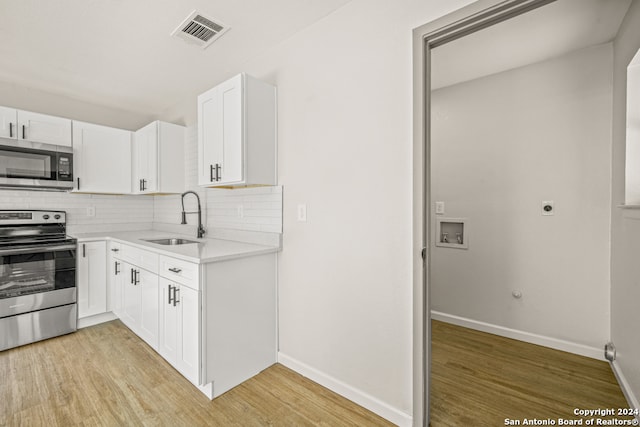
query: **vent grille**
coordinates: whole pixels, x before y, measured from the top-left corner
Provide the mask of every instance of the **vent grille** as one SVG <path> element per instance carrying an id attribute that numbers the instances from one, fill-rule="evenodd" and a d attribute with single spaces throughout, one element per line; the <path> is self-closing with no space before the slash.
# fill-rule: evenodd
<path id="1" fill-rule="evenodd" d="M 231 28 L 222 23 L 218 20 L 215 21 L 200 14 L 194 10 L 170 35 L 175 36 L 199 45 L 203 48 L 207 47 Z"/>

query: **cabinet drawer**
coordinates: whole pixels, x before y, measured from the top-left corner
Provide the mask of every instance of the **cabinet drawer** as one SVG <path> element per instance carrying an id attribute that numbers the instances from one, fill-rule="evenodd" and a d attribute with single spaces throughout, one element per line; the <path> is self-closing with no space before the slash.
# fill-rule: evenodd
<path id="1" fill-rule="evenodd" d="M 116 258 L 122 258 L 122 245 L 120 242 L 110 241 L 108 246 L 109 248 L 108 255 L 110 255 Z"/>
<path id="2" fill-rule="evenodd" d="M 122 244 L 120 248 L 120 257 L 133 265 L 154 273 L 158 274 L 158 254 L 145 250 Z"/>
<path id="3" fill-rule="evenodd" d="M 159 274 L 168 279 L 172 280 L 196 290 L 199 290 L 198 269 L 198 264 L 192 263 L 166 256 L 160 255 L 160 267 Z"/>

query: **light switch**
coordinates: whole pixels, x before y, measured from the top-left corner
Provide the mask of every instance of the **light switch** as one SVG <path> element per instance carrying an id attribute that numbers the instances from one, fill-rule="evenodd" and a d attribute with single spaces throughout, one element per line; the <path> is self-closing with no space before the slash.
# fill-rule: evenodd
<path id="1" fill-rule="evenodd" d="M 86 208 L 86 215 L 89 217 L 94 217 L 95 215 L 95 207 L 91 206 Z"/>
<path id="2" fill-rule="evenodd" d="M 435 204 L 435 213 L 438 215 L 444 215 L 445 213 L 445 202 L 443 201 L 436 201 Z"/>
<path id="3" fill-rule="evenodd" d="M 297 218 L 299 222 L 306 222 L 307 220 L 307 208 L 306 204 L 299 204 L 297 207 Z"/>

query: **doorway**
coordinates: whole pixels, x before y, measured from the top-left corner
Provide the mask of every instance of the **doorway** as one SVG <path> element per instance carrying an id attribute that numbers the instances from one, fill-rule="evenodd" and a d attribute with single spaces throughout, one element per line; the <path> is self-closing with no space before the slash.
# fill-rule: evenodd
<path id="1" fill-rule="evenodd" d="M 497 142 L 498 136 L 476 141 L 476 145 L 436 146 L 434 141 L 433 90 L 453 86 L 459 83 L 548 60 L 568 53 L 540 51 L 542 58 L 524 58 L 537 48 L 528 42 L 537 40 L 547 47 L 568 49 L 552 30 L 547 33 L 538 27 L 538 34 L 522 34 L 522 27 L 514 18 L 531 19 L 538 12 L 567 4 L 586 4 L 572 0 L 514 1 L 480 1 L 414 31 L 414 171 L 414 246 L 418 255 L 424 247 L 424 261 L 418 259 L 414 268 L 415 332 L 415 385 L 414 414 L 421 412 L 423 423 L 429 418 L 430 318 L 435 296 L 446 303 L 438 303 L 439 315 L 447 315 L 449 321 L 472 322 L 472 326 L 487 326 L 495 334 L 497 326 L 502 335 L 515 334 L 516 338 L 548 345 L 551 337 L 570 351 L 592 353 L 608 333 L 607 320 L 596 326 L 601 337 L 588 337 L 582 324 L 590 312 L 606 304 L 606 290 L 596 285 L 572 289 L 591 300 L 579 307 L 569 306 L 585 311 L 574 317 L 561 315 L 544 324 L 544 309 L 562 311 L 563 302 L 571 298 L 571 286 L 558 287 L 552 276 L 543 287 L 536 287 L 548 266 L 543 256 L 559 257 L 543 245 L 550 240 L 542 239 L 541 246 L 526 247 L 522 242 L 522 236 L 536 237 L 549 233 L 558 238 L 552 246 L 562 248 L 563 237 L 572 236 L 565 225 L 560 224 L 561 215 L 544 215 L 546 205 L 552 210 L 560 208 L 569 223 L 577 217 L 566 215 L 584 202 L 590 195 L 581 192 L 575 200 L 570 198 L 571 189 L 561 192 L 554 184 L 560 174 L 586 166 L 580 146 L 574 146 L 572 152 L 548 158 L 529 150 L 551 142 L 551 147 L 558 147 L 549 139 L 563 133 L 561 121 L 550 123 L 554 116 L 539 116 L 540 124 L 537 130 L 553 130 L 544 136 L 529 129 L 519 132 L 532 138 L 520 144 L 493 147 L 502 157 L 510 148 L 517 154 L 526 154 L 525 158 L 511 160 L 497 168 L 489 161 L 485 162 L 486 170 L 478 172 L 476 161 L 489 151 L 487 144 Z M 498 271 L 502 276 L 488 276 L 491 281 L 499 284 L 497 289 L 466 289 L 459 284 L 478 276 L 472 271 L 470 277 L 452 277 L 469 271 L 463 268 L 461 258 L 476 256 L 476 265 L 496 260 L 485 256 L 497 251 L 503 255 L 501 262 L 519 268 L 487 268 L 492 272 Z M 441 57 L 462 61 L 449 65 L 439 78 L 435 72 L 438 51 L 470 43 L 470 35 L 489 34 L 498 28 L 497 24 L 511 26 L 508 38 L 487 37 L 476 50 L 475 62 L 469 63 L 455 49 Z M 446 185 L 463 178 L 472 167 L 485 181 L 466 193 L 460 191 L 460 185 L 452 189 L 432 188 L 434 155 L 440 160 L 450 155 L 449 162 L 439 162 L 441 176 Z M 608 203 L 600 200 L 609 190 L 605 188 L 585 209 L 597 210 L 598 241 L 608 238 Z M 563 252 L 575 261 L 594 260 L 605 266 L 596 272 L 597 280 L 606 279 L 608 258 L 605 253 L 581 254 L 572 249 Z M 489 216 L 495 224 L 480 221 L 481 215 L 473 209 L 514 211 L 509 206 L 524 210 L 520 214 L 531 217 L 526 221 L 512 221 L 513 216 Z M 517 48 L 500 59 L 525 61 L 500 65 L 492 70 L 494 56 L 502 51 L 496 40 Z M 602 147 L 596 147 L 591 155 L 600 168 L 594 175 L 605 175 L 604 184 L 608 184 L 609 160 L 600 158 Z M 464 225 L 464 238 L 456 230 L 446 237 L 436 225 L 440 222 Z M 588 43 L 582 46 L 572 45 L 568 50 L 573 51 L 610 40 L 591 41 L 579 36 L 576 41 Z M 437 247 L 435 243 L 456 243 L 460 237 L 469 248 Z M 571 324 L 559 336 L 552 330 L 560 322 Z M 512 124 L 508 107 L 498 113 L 507 124 Z M 541 104 L 528 112 L 529 116 L 548 111 Z M 573 29 L 559 20 L 561 34 L 569 34 Z M 466 206 L 458 202 L 479 194 L 479 199 Z M 522 272 L 536 264 L 541 271 L 530 275 Z M 448 287 L 432 287 L 447 275 Z M 466 160 L 455 155 L 479 149 Z M 468 141 L 471 137 L 462 133 L 451 139 Z M 452 308 L 451 302 L 466 301 L 465 307 Z M 568 246 L 585 247 L 570 237 Z M 485 245 L 492 238 L 499 243 L 498 248 Z M 524 188 L 518 178 L 525 178 L 531 186 Z M 493 96 L 491 90 L 474 98 Z M 561 294 L 559 298 L 548 296 L 559 289 Z M 445 202 L 437 208 L 443 215 L 437 214 L 435 202 Z M 459 80 L 442 83 L 435 78 Z M 565 283 L 571 281 L 571 277 L 562 277 Z M 608 245 L 597 246 L 607 252 Z M 576 164 L 567 166 L 566 158 Z M 609 3 L 595 0 L 594 5 Z M 552 90 L 546 94 L 553 97 L 556 91 Z M 544 30 L 553 23 L 547 20 Z M 490 195 L 486 188 L 497 190 Z M 481 206 L 485 198 L 489 207 Z M 562 271 L 553 267 L 553 274 Z M 516 249 L 524 253 L 513 254 Z"/>

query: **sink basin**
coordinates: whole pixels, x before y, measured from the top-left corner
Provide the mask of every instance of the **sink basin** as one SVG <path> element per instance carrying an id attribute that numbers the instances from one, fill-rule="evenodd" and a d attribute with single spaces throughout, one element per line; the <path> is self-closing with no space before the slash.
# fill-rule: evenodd
<path id="1" fill-rule="evenodd" d="M 180 238 L 163 238 L 161 239 L 152 239 L 144 240 L 144 241 L 157 244 L 164 245 L 176 245 L 191 244 L 195 244 L 199 242 Z"/>

